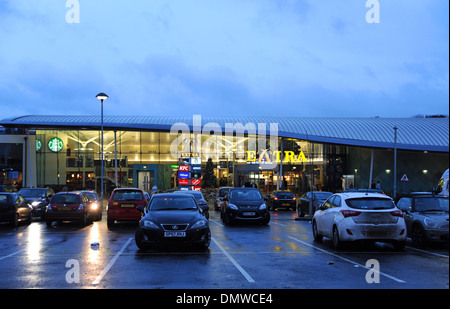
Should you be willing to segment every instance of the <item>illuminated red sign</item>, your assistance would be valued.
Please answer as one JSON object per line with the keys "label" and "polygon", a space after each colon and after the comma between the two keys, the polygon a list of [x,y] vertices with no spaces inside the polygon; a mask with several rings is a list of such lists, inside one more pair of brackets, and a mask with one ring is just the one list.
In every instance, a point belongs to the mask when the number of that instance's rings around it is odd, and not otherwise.
{"label": "illuminated red sign", "polygon": [[181,178],[179,180],[179,185],[189,185],[189,179],[185,179]]}
{"label": "illuminated red sign", "polygon": [[179,165],[179,171],[189,171],[189,165]]}
{"label": "illuminated red sign", "polygon": [[192,179],[191,181],[191,185],[197,186],[201,185],[201,179]]}
{"label": "illuminated red sign", "polygon": [[196,191],[201,191],[201,186],[193,186],[193,190]]}

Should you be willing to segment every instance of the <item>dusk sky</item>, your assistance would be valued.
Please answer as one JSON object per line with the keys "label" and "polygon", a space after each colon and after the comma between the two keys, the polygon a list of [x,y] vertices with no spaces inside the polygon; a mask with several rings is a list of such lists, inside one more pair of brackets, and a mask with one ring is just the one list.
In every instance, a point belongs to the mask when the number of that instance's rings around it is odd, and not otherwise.
{"label": "dusk sky", "polygon": [[[26,115],[100,115],[100,103],[95,97],[98,92],[106,92],[110,97],[104,104],[104,115],[167,115],[238,116],[349,117],[411,117],[418,114],[449,114],[449,0],[379,0],[379,23],[369,23],[365,16],[373,7],[366,7],[366,0],[135,0],[131,1],[97,0],[0,0],[0,119]],[[79,22],[73,19],[77,16],[74,3],[79,5]]]}

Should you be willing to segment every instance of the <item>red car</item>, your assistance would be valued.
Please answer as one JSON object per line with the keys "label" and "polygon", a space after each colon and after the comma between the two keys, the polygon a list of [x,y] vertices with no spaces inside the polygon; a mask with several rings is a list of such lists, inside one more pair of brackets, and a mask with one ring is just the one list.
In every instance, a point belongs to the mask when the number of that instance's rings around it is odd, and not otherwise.
{"label": "red car", "polygon": [[85,194],[80,192],[59,192],[53,196],[50,202],[46,208],[46,223],[48,227],[51,227],[53,221],[80,221],[83,226],[91,223],[93,218],[94,211],[91,207],[89,200]]}
{"label": "red car", "polygon": [[137,206],[141,205],[146,206],[148,201],[147,200],[142,189],[134,188],[118,188],[114,189],[108,202],[107,211],[107,224],[110,228],[116,220],[121,221],[140,221],[142,213],[137,210]]}

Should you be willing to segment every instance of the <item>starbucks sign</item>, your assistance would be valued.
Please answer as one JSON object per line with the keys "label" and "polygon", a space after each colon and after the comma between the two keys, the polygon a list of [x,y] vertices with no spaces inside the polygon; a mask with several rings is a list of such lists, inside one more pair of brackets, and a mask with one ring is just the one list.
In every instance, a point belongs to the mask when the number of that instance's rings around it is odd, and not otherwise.
{"label": "starbucks sign", "polygon": [[63,142],[60,138],[54,137],[49,140],[48,145],[49,149],[54,152],[58,152],[62,150],[63,146]]}

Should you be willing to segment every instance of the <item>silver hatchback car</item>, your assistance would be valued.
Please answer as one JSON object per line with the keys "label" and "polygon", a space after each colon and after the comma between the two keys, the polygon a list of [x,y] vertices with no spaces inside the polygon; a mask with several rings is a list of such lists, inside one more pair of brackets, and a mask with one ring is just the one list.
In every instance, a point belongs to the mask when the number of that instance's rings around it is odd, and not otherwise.
{"label": "silver hatchback car", "polygon": [[343,242],[369,241],[374,242],[391,242],[397,250],[401,250],[405,247],[407,235],[406,230],[406,226],[402,211],[398,209],[391,198],[383,194],[373,193],[347,192],[349,193],[338,193],[331,196],[323,203],[315,213],[312,222],[313,236],[316,241],[321,241],[324,236],[332,238],[334,247],[339,248]]}
{"label": "silver hatchback car", "polygon": [[407,227],[407,234],[411,237],[414,244],[418,246],[422,246],[430,242],[449,242],[449,197],[442,195],[435,195],[431,193],[423,193],[413,193],[399,197],[397,204],[398,208],[404,212],[404,216]]}

